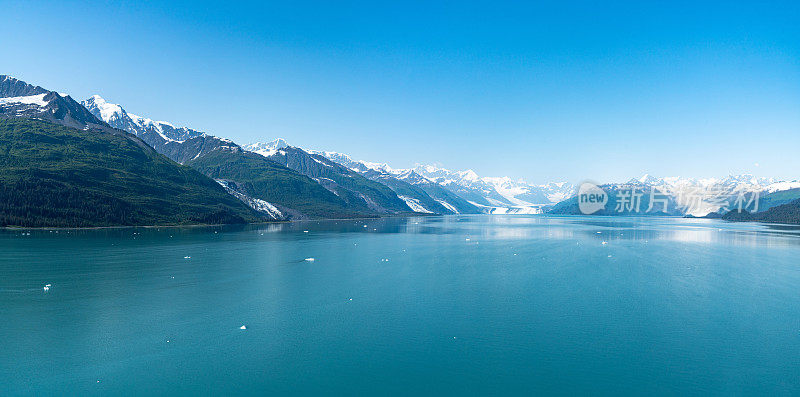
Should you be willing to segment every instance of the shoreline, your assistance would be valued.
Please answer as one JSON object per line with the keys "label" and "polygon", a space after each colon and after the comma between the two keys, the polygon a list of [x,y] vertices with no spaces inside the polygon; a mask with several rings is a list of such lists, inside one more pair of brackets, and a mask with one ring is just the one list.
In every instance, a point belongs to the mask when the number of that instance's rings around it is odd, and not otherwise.
{"label": "shoreline", "polygon": [[421,214],[402,214],[383,216],[377,216],[350,218],[331,218],[309,219],[303,219],[276,221],[255,222],[251,223],[204,224],[166,225],[126,225],[104,226],[74,227],[53,227],[45,226],[41,227],[11,226],[2,226],[0,229],[5,230],[103,230],[108,229],[151,228],[188,228],[211,227],[236,226],[284,224],[307,222],[330,221],[363,220],[374,220],[376,219],[425,216],[473,215],[481,215],[479,214],[450,214],[444,215],[419,213]]}

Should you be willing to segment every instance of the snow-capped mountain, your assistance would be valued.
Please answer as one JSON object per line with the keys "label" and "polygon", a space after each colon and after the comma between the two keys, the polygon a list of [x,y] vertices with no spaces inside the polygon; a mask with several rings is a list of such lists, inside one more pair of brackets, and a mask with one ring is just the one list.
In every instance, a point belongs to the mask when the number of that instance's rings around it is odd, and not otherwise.
{"label": "snow-capped mountain", "polygon": [[260,154],[265,157],[269,157],[278,154],[282,154],[279,151],[288,147],[289,147],[288,143],[283,139],[280,138],[273,141],[267,142],[258,142],[247,145],[245,145],[245,149],[256,153]]}
{"label": "snow-capped mountain", "polygon": [[282,138],[271,142],[260,142],[247,145],[243,149],[262,155],[270,160],[287,167],[311,178],[355,208],[365,211],[372,211],[377,213],[432,212],[423,207],[412,197],[400,196],[384,184],[371,180],[352,170],[323,156],[308,152],[300,148],[289,145]]}
{"label": "snow-capped mountain", "polygon": [[416,206],[418,212],[422,212],[442,214],[474,214],[484,212],[482,209],[436,183],[412,170],[394,169],[384,163],[372,163],[364,161],[356,161],[343,153],[315,151],[313,153],[327,158],[367,177],[388,186],[393,190],[412,207]]}
{"label": "snow-capped mountain", "polygon": [[[302,219],[310,217],[346,217],[376,215],[367,205],[359,206],[349,205],[345,199],[325,188],[325,179],[313,179],[303,175],[279,162],[244,149],[229,139],[221,138],[186,127],[175,127],[171,122],[157,121],[129,113],[120,105],[109,102],[96,95],[82,102],[90,112],[116,128],[122,129],[140,138],[159,152],[176,162],[187,165],[213,178],[230,193],[257,211],[274,219]],[[411,211],[395,196],[395,204],[405,211]]]}
{"label": "snow-capped mountain", "polygon": [[533,185],[521,180],[514,180],[508,177],[480,177],[473,170],[453,171],[431,165],[418,165],[413,169],[420,174],[462,195],[471,197],[471,201],[484,206],[513,208],[520,207],[536,207],[555,203],[575,193],[575,186],[565,182],[554,182],[542,185]]}
{"label": "snow-capped mountain", "polygon": [[438,190],[438,194],[430,194],[431,196],[440,195],[442,191],[448,192],[449,198],[458,197],[473,207],[485,213],[538,213],[542,211],[542,207],[555,203],[574,194],[575,187],[566,183],[552,183],[539,186],[527,184],[523,181],[515,181],[507,177],[492,178],[478,176],[473,170],[453,171],[431,165],[418,165],[411,169],[395,169],[385,163],[377,163],[360,160],[356,161],[346,155],[335,152],[321,152],[316,152],[353,170],[372,177],[391,178],[419,186],[428,186],[431,191]]}
{"label": "snow-capped mountain", "polygon": [[89,111],[113,127],[121,129],[132,133],[140,137],[149,134],[156,134],[167,141],[182,141],[203,135],[203,133],[186,127],[176,127],[170,123],[165,121],[157,121],[126,112],[120,105],[108,102],[99,95],[94,95],[88,99],[81,102]]}
{"label": "snow-capped mountain", "polygon": [[106,132],[115,133],[112,129],[94,116],[85,108],[75,101],[68,95],[50,91],[38,86],[34,86],[7,75],[0,75],[0,117],[19,117],[40,119],[74,128],[87,130],[92,129],[98,129]]}
{"label": "snow-capped mountain", "polygon": [[[540,185],[532,185],[506,177],[493,178],[489,177],[479,177],[473,170],[453,171],[430,165],[419,165],[411,169],[396,169],[386,164],[353,159],[345,154],[329,151],[311,151],[306,153],[318,155],[390,187],[413,208],[420,212],[443,213],[541,213],[543,207],[563,200],[574,194],[575,189],[573,185],[563,182]],[[259,142],[248,145],[244,148],[271,158],[285,156],[288,145],[284,139],[268,142]]]}
{"label": "snow-capped mountain", "polygon": [[[0,76],[0,114],[29,114],[33,117],[62,117],[61,123],[85,128],[110,127],[130,132],[180,164],[188,162],[220,148],[251,151],[309,177],[341,198],[356,210],[387,213],[408,211],[442,214],[455,213],[540,213],[556,203],[569,203],[577,188],[569,183],[561,182],[536,185],[505,177],[482,177],[472,170],[454,171],[431,165],[418,165],[410,169],[396,169],[385,163],[357,161],[342,153],[307,151],[289,145],[284,139],[255,143],[242,148],[231,141],[190,129],[128,113],[120,105],[111,103],[96,95],[81,103],[86,107],[70,105],[70,97],[22,83],[6,76]],[[762,195],[800,188],[799,181],[782,181],[745,175],[701,179],[674,177],[661,178],[647,174],[626,182],[603,185],[616,192],[632,185],[645,191],[655,188],[666,193],[674,209],[669,214],[703,215],[723,211],[744,193]],[[558,205],[559,210],[564,211],[565,205]]]}
{"label": "snow-capped mountain", "polygon": [[[650,207],[648,202],[652,196],[657,200],[664,200],[668,203],[666,213],[672,215],[704,216],[711,213],[723,213],[740,206],[749,211],[761,211],[771,205],[778,204],[786,200],[785,198],[764,200],[766,195],[800,188],[800,181],[780,181],[773,178],[756,177],[750,174],[730,175],[724,178],[707,178],[657,177],[647,174],[640,177],[631,179],[623,183],[611,183],[600,186],[611,196],[624,195],[627,203],[630,198],[630,192],[641,194],[638,199],[643,207]],[[556,213],[578,213],[577,199],[572,197],[557,204],[552,211]],[[638,212],[648,212],[641,210],[621,209],[617,205],[607,209],[601,214],[610,215],[617,213],[628,215]],[[612,204],[616,203],[612,196]]]}
{"label": "snow-capped mountain", "polygon": [[127,112],[122,106],[107,101],[97,94],[80,103],[92,114],[107,123],[112,127],[126,131],[138,137],[151,146],[174,161],[182,164],[217,149],[241,150],[238,146],[228,139],[218,137],[185,127],[176,127],[167,121],[156,121]]}

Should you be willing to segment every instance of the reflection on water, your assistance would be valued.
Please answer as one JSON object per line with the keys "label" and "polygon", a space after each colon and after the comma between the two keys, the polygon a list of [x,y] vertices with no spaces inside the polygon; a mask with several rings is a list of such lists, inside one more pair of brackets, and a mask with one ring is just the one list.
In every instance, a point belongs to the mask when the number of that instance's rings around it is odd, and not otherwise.
{"label": "reflection on water", "polygon": [[76,238],[87,237],[94,239],[101,235],[114,238],[125,237],[142,240],[178,238],[197,234],[242,232],[260,236],[273,234],[280,238],[280,234],[309,233],[317,238],[328,233],[363,233],[428,234],[444,235],[453,234],[468,234],[477,239],[570,239],[600,241],[630,240],[647,242],[660,240],[686,242],[744,245],[767,245],[800,244],[800,226],[726,222],[721,220],[668,217],[553,216],[536,215],[456,215],[320,221],[203,227],[79,229],[9,230],[0,231],[0,238],[22,238],[46,235]]}

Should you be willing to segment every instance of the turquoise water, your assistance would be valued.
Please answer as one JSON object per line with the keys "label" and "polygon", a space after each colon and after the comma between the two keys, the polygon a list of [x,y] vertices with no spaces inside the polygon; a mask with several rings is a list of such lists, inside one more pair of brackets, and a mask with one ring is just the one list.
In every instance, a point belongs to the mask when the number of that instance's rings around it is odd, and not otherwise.
{"label": "turquoise water", "polygon": [[211,395],[291,394],[299,395],[654,394],[800,394],[800,233],[798,229],[691,219],[515,216],[453,216],[350,221],[333,221],[238,227],[151,229],[1,231],[0,240],[0,395]]}

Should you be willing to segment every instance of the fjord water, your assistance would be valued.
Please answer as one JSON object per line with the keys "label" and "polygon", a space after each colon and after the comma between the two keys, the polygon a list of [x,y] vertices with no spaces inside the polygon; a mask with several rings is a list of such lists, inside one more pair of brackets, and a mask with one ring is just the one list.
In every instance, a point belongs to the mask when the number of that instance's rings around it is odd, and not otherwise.
{"label": "fjord water", "polygon": [[800,394],[800,232],[794,228],[704,220],[652,218],[509,216],[451,216],[218,227],[81,230],[5,230],[0,234],[0,395],[131,395],[200,394],[241,395],[264,394],[316,395],[613,394]]}

